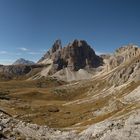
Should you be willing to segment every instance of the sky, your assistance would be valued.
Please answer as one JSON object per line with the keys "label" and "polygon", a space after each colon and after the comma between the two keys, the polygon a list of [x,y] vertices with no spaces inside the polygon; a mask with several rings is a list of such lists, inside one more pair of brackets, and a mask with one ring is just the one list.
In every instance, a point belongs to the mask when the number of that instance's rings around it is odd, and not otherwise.
{"label": "sky", "polygon": [[0,0],[0,64],[10,64],[14,62],[17,58],[23,58],[35,61],[39,60],[43,55],[52,45],[56,39],[61,39],[63,47],[64,46],[71,42],[75,39],[79,39],[86,40],[91,47],[98,53],[111,53],[117,48],[127,44],[132,43],[140,45],[140,0]]}

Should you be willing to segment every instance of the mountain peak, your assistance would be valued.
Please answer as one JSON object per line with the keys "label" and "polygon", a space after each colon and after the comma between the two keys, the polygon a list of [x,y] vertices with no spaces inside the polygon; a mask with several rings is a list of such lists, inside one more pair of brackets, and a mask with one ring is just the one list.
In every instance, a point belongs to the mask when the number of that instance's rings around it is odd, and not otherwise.
{"label": "mountain peak", "polygon": [[20,58],[16,60],[13,64],[14,65],[31,65],[36,64],[32,61],[30,61],[23,58]]}
{"label": "mountain peak", "polygon": [[62,44],[60,39],[59,39],[55,41],[51,49],[51,53],[53,53],[57,51],[57,50],[61,50],[62,48]]}
{"label": "mountain peak", "polygon": [[51,52],[50,50],[43,56],[39,62],[39,63],[44,62],[49,62],[47,61],[43,61],[46,60],[51,59],[53,63],[54,70],[55,72],[64,68],[67,67],[71,68],[71,70],[75,70],[76,71],[83,68],[87,67],[87,66],[92,68],[100,66],[102,62],[102,58],[101,58],[95,54],[95,51],[88,45],[86,41],[82,40],[78,40],[76,39],[71,43],[70,43],[66,46],[63,49],[60,40],[55,41],[55,42],[52,47]]}

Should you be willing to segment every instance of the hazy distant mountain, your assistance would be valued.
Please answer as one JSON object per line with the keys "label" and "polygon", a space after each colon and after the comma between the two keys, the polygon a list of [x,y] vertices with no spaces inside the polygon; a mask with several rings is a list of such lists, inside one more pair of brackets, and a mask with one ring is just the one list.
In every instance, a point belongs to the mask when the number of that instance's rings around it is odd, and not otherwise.
{"label": "hazy distant mountain", "polygon": [[31,65],[36,64],[32,61],[26,60],[22,58],[21,58],[17,60],[12,64],[15,65]]}

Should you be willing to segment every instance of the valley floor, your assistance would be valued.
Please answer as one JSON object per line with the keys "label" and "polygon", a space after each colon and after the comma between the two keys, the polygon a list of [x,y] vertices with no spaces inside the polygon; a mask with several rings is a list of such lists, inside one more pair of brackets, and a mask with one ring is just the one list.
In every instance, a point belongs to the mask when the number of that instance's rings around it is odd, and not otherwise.
{"label": "valley floor", "polygon": [[0,82],[0,133],[1,131],[0,137],[4,137],[11,140],[19,138],[20,139],[27,139],[27,138],[40,140],[43,139],[53,139],[51,140],[60,139],[71,139],[88,140],[92,139],[103,140],[121,140],[119,139],[128,140],[139,140],[140,136],[140,102],[140,83],[132,81],[131,80],[120,85],[115,86],[107,82],[109,75],[102,75],[89,80],[80,81],[68,83],[55,79],[49,78],[34,80],[15,80],[4,82]]}

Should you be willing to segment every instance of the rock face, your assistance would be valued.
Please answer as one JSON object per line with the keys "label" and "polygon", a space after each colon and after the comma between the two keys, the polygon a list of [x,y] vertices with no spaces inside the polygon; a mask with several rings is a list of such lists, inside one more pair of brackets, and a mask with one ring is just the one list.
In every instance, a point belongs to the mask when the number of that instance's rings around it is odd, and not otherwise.
{"label": "rock face", "polygon": [[107,58],[107,63],[106,63],[108,67],[108,72],[112,70],[114,71],[109,77],[108,82],[109,80],[109,83],[115,86],[121,85],[127,81],[132,81],[132,80],[136,82],[140,81],[140,48],[138,46],[134,45],[127,45],[125,46],[120,48],[116,50],[114,54],[109,57],[111,58]]}
{"label": "rock face", "polygon": [[133,59],[139,55],[140,55],[140,48],[137,47],[139,46],[133,45],[128,45],[124,46],[116,50],[114,54],[110,57],[109,63],[110,69],[112,69],[118,66],[124,62],[127,62]]}
{"label": "rock face", "polygon": [[12,64],[15,65],[31,65],[36,64],[32,61],[26,60],[22,58],[21,58],[17,60]]}
{"label": "rock face", "polygon": [[86,41],[82,40],[75,40],[71,43],[69,43],[67,47],[62,48],[61,41],[59,40],[57,40],[54,44],[51,50],[48,51],[40,61],[39,59],[39,63],[44,62],[44,60],[52,60],[53,66],[51,70],[51,73],[54,73],[62,69],[67,67],[71,69],[73,71],[78,71],[79,69],[90,68],[95,68],[103,64],[102,58],[96,55],[93,49],[88,45]]}

